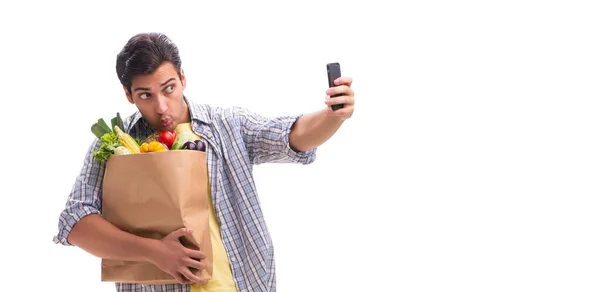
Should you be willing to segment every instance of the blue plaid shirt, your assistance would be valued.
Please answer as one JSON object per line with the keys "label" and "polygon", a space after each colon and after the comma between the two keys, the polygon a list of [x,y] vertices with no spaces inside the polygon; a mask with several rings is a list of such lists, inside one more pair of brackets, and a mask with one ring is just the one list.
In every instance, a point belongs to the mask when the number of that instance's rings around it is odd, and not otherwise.
{"label": "blue plaid shirt", "polygon": [[[260,208],[257,191],[252,173],[253,165],[272,162],[310,164],[316,159],[316,149],[303,152],[296,152],[289,147],[289,135],[292,124],[301,116],[288,116],[273,118],[264,117],[240,107],[220,108],[197,104],[184,97],[189,106],[192,126],[195,132],[207,141],[207,152],[209,175],[215,212],[221,225],[221,234],[231,265],[233,275],[238,291],[276,291],[275,263],[272,243]],[[60,215],[58,225],[58,233],[54,238],[55,243],[71,246],[66,239],[74,224],[86,216],[92,214],[101,214],[102,181],[105,165],[92,159],[92,151],[100,147],[100,142],[96,139],[86,155],[81,172],[77,178],[67,201],[66,206]],[[117,291],[128,292],[138,291],[177,292],[190,291],[190,286],[177,284],[159,285],[151,285],[116,283]],[[137,112],[124,120],[124,125],[130,135],[143,139],[154,132],[138,111]]]}

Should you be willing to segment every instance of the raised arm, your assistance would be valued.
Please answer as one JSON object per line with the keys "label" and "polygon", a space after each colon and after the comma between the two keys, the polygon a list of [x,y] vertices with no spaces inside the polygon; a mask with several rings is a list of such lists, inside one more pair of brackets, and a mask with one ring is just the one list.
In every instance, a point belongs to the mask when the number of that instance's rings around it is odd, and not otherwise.
{"label": "raised arm", "polygon": [[[334,81],[337,86],[327,89],[325,102],[327,108],[310,114],[269,118],[257,114],[241,108],[236,108],[233,114],[234,124],[241,126],[243,139],[251,160],[255,164],[270,162],[290,162],[306,164],[312,163],[315,159],[316,148],[323,144],[337,131],[344,121],[352,116],[354,109],[354,92],[351,87],[352,79],[348,77],[341,77]],[[336,111],[331,110],[332,104],[343,104],[344,107]],[[331,98],[334,94],[339,96]]]}
{"label": "raised arm", "polygon": [[294,123],[298,120],[301,115],[291,116],[269,117],[265,117],[244,108],[234,108],[232,118],[235,122],[233,124],[240,129],[245,146],[249,156],[253,164],[272,163],[293,163],[310,164],[315,160],[316,152],[315,148],[304,151],[297,151],[291,148],[290,143],[290,133]]}
{"label": "raised arm", "polygon": [[[325,103],[327,105],[326,109],[322,110],[300,117],[292,128],[290,135],[290,146],[297,151],[305,151],[320,146],[333,136],[342,124],[344,120],[352,116],[354,109],[354,93],[351,87],[352,83],[352,79],[347,77],[341,77],[334,81],[335,87],[327,89]],[[344,107],[336,111],[332,111],[331,105],[343,103]],[[340,95],[331,99],[329,96]]]}

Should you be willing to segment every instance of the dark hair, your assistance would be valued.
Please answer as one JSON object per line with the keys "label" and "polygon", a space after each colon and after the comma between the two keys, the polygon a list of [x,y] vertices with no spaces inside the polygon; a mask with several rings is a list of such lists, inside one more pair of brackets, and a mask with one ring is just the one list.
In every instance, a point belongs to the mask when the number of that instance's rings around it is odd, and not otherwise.
{"label": "dark hair", "polygon": [[165,62],[171,62],[177,71],[180,78],[181,61],[177,47],[166,35],[159,33],[140,33],[131,38],[117,55],[116,69],[117,75],[122,85],[131,92],[132,79],[139,75],[144,75],[153,73],[157,68]]}

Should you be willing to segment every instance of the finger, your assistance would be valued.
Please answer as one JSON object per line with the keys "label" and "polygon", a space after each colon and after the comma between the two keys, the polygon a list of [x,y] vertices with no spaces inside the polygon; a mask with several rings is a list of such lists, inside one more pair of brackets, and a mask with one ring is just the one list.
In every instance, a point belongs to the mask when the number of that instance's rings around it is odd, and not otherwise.
{"label": "finger", "polygon": [[177,280],[178,283],[183,284],[189,284],[190,282],[189,280],[184,277],[181,273],[177,272],[172,276]]}
{"label": "finger", "polygon": [[199,250],[194,249],[186,248],[185,252],[188,257],[195,259],[202,260],[206,258],[206,257],[205,253]]}
{"label": "finger", "polygon": [[206,268],[206,265],[203,263],[199,261],[194,259],[189,258],[185,260],[184,263],[187,267],[193,268],[198,270],[202,270]]}
{"label": "finger", "polygon": [[188,269],[190,268],[183,268],[180,272],[182,273],[184,277],[191,281],[191,282],[198,283],[202,282],[204,279],[200,278],[202,277],[197,276]]}
{"label": "finger", "polygon": [[343,76],[334,80],[334,84],[337,85],[345,85],[349,87],[351,86],[353,81],[352,78],[348,77],[343,77]]}
{"label": "finger", "polygon": [[354,98],[350,96],[347,96],[343,95],[345,96],[334,97],[330,97],[325,99],[325,104],[330,106],[336,104],[341,104],[350,105],[354,104]]}
{"label": "finger", "polygon": [[189,235],[192,233],[192,229],[183,227],[185,228],[181,228],[174,231],[169,234],[168,237],[172,239],[178,239],[181,237]]}
{"label": "finger", "polygon": [[330,96],[337,95],[353,95],[353,92],[351,88],[345,85],[339,85],[341,86],[332,87],[327,89],[326,91],[326,95]]}
{"label": "finger", "polygon": [[195,244],[195,240],[191,234],[190,232],[190,234],[186,234],[184,237],[184,241],[183,239],[182,244],[183,245],[187,248],[194,249],[198,249],[199,247]]}

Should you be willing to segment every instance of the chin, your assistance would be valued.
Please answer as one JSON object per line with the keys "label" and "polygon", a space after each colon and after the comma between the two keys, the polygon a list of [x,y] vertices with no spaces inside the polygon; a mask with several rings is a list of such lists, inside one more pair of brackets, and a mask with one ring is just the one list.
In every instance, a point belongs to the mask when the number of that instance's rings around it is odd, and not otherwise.
{"label": "chin", "polygon": [[159,127],[161,130],[172,131],[176,128],[173,122],[172,122],[167,126],[162,126],[162,125]]}
{"label": "chin", "polygon": [[158,123],[160,124],[157,124],[151,125],[151,128],[156,132],[160,132],[166,129],[165,128],[165,127],[161,125],[163,124]]}

